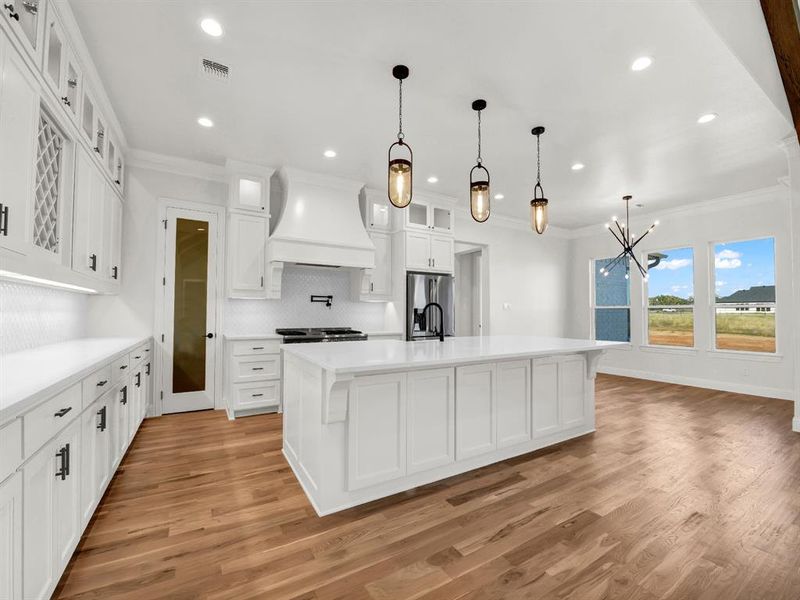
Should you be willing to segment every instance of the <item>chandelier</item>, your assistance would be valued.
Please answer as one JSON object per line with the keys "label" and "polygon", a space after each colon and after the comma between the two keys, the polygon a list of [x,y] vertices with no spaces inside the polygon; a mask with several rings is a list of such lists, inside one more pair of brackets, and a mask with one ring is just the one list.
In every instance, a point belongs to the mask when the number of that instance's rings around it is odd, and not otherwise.
{"label": "chandelier", "polygon": [[629,205],[632,196],[627,195],[622,198],[626,204],[626,214],[625,221],[621,225],[616,216],[612,217],[612,222],[616,228],[616,232],[610,223],[606,223],[605,226],[619,243],[622,247],[622,252],[613,259],[607,266],[600,269],[600,271],[605,277],[616,267],[622,263],[625,267],[625,279],[629,279],[630,266],[630,262],[634,262],[645,281],[648,279],[647,270],[644,268],[636,257],[633,250],[660,222],[656,220],[644,233],[637,238],[630,230]]}

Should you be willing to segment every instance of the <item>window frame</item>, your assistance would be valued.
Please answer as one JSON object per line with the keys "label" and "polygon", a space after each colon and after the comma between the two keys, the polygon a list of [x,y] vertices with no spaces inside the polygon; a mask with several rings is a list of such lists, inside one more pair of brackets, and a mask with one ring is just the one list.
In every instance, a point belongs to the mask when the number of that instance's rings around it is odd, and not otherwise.
{"label": "window frame", "polygon": [[596,301],[596,262],[602,260],[613,260],[614,257],[599,256],[590,258],[589,262],[590,290],[589,298],[590,308],[590,332],[592,340],[597,341],[596,328],[596,309],[622,309],[620,308],[628,309],[628,324],[629,338],[627,342],[618,342],[625,345],[616,348],[627,349],[631,349],[633,345],[632,338],[633,338],[631,296],[631,278],[628,279],[628,305],[597,306]]}
{"label": "window frame", "polygon": [[[778,324],[779,301],[778,296],[779,283],[778,264],[778,250],[777,237],[773,234],[767,234],[748,237],[722,240],[716,239],[708,242],[708,261],[709,275],[708,282],[709,314],[710,345],[709,352],[719,356],[736,357],[752,359],[761,359],[767,361],[774,359],[780,360],[782,356],[781,351],[781,339]],[[717,279],[716,258],[716,245],[725,245],[763,240],[772,240],[773,252],[773,267],[775,291],[774,313],[775,317],[775,350],[771,352],[717,348],[716,311],[717,306],[716,297],[716,283]]]}
{"label": "window frame", "polygon": [[696,282],[695,278],[696,274],[696,250],[695,246],[691,244],[667,247],[663,249],[659,248],[653,248],[642,252],[640,260],[648,261],[648,255],[652,253],[661,251],[666,252],[678,250],[690,250],[692,254],[691,274],[692,282],[693,301],[691,305],[692,313],[692,346],[684,346],[660,344],[654,344],[650,342],[649,333],[649,273],[650,269],[648,267],[648,280],[642,280],[642,346],[649,348],[661,350],[688,351],[693,352],[697,350],[697,311]]}

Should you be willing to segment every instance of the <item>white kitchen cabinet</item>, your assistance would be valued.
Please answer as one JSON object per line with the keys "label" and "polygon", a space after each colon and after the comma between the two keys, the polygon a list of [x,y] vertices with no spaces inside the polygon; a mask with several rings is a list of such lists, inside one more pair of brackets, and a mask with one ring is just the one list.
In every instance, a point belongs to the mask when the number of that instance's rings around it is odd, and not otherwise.
{"label": "white kitchen cabinet", "polygon": [[229,213],[228,220],[228,296],[232,298],[266,298],[265,275],[265,253],[268,228],[268,219],[263,217],[236,213]]}
{"label": "white kitchen cabinet", "polygon": [[42,72],[54,95],[61,96],[63,82],[65,78],[65,68],[67,49],[66,39],[62,25],[55,10],[50,10],[47,15],[44,37],[44,56]]}
{"label": "white kitchen cabinet", "polygon": [[348,489],[355,490],[400,477],[406,474],[406,373],[390,374],[360,377],[353,382],[350,392],[347,429],[348,443]]}
{"label": "white kitchen cabinet", "polygon": [[385,190],[377,190],[365,188],[359,198],[359,203],[363,221],[368,232],[382,232],[387,233],[393,231],[393,217],[396,209],[391,207]]}
{"label": "white kitchen cabinet", "polygon": [[559,367],[559,404],[561,408],[562,426],[568,428],[580,425],[584,422],[585,414],[585,359],[581,356],[570,356],[562,358]]}
{"label": "white kitchen cabinet", "polygon": [[282,377],[280,346],[281,338],[259,338],[226,340],[225,349],[225,398],[228,417],[234,419],[238,413],[250,414],[261,412],[280,410],[281,403]]}
{"label": "white kitchen cabinet", "polygon": [[454,241],[452,237],[437,235],[431,235],[430,247],[431,263],[432,270],[437,271],[452,272],[454,269]]}
{"label": "white kitchen cabinet", "polygon": [[103,260],[105,276],[115,281],[121,281],[121,258],[123,209],[122,201],[109,184],[105,184],[105,220],[103,228],[104,241],[103,248]]}
{"label": "white kitchen cabinet", "polygon": [[354,296],[361,301],[390,301],[392,297],[392,243],[390,234],[370,231],[369,236],[375,247],[375,265],[374,269],[353,270],[353,276]]}
{"label": "white kitchen cabinet", "polygon": [[0,36],[0,67],[2,71],[0,81],[0,246],[24,254],[29,251],[31,239],[31,226],[35,172],[35,151],[39,105],[38,85],[21,58],[5,36]]}
{"label": "white kitchen cabinet", "polygon": [[531,440],[531,364],[529,360],[514,361],[497,363],[497,447],[500,448]]}
{"label": "white kitchen cabinet", "polygon": [[27,54],[38,64],[42,46],[45,5],[45,0],[3,0],[3,6],[2,15]]}
{"label": "white kitchen cabinet", "polygon": [[26,600],[38,600],[48,598],[79,540],[82,528],[80,505],[81,485],[81,420],[75,420],[51,442],[44,446],[23,468],[23,496],[25,500],[23,515],[23,593]]}
{"label": "white kitchen cabinet", "polygon": [[490,452],[497,447],[497,371],[495,363],[456,367],[456,386],[458,393],[456,408],[456,456],[458,460]]}
{"label": "white kitchen cabinet", "polygon": [[81,108],[81,131],[86,141],[92,145],[94,141],[94,135],[96,102],[92,93],[88,88],[88,86],[84,84],[81,94],[82,95]]}
{"label": "white kitchen cabinet", "polygon": [[22,521],[23,517],[22,502],[22,476],[21,472],[16,472],[0,484],[0,598],[7,600],[22,600],[22,584],[23,580],[22,565]]}
{"label": "white kitchen cabinet", "polygon": [[127,443],[133,440],[141,420],[142,408],[144,400],[144,365],[141,364],[137,366],[132,375],[129,399],[130,405],[128,438]]}
{"label": "white kitchen cabinet", "polygon": [[407,465],[408,474],[452,463],[455,459],[455,372],[453,368],[410,371],[407,378],[407,406],[408,410],[407,423],[408,430],[407,441],[408,448]]}
{"label": "white kitchen cabinet", "polygon": [[426,271],[431,268],[431,254],[430,250],[431,246],[431,240],[430,235],[426,233],[405,232],[405,265],[407,270],[421,270]]}
{"label": "white kitchen cabinet", "polygon": [[152,405],[154,392],[152,382],[153,376],[151,364],[149,360],[144,366],[144,383],[143,400],[141,410],[139,417],[139,426],[141,424]]}
{"label": "white kitchen cabinet", "polygon": [[454,213],[452,207],[442,205],[422,199],[414,198],[409,206],[405,209],[405,219],[404,223],[406,229],[428,230],[429,231],[439,233],[453,234],[454,228]]}
{"label": "white kitchen cabinet", "polygon": [[81,507],[81,516],[83,524],[88,522],[100,499],[100,495],[108,483],[110,476],[112,446],[109,416],[109,404],[116,399],[116,393],[112,391],[96,402],[83,412],[81,419],[82,436]]}
{"label": "white kitchen cabinet", "polygon": [[75,190],[73,202],[73,254],[72,265],[74,270],[88,275],[103,276],[103,266],[109,262],[103,254],[105,240],[104,231],[106,222],[107,186],[102,174],[91,157],[82,147],[78,147],[76,157],[75,180]]}
{"label": "white kitchen cabinet", "polygon": [[82,96],[81,92],[83,80],[82,70],[75,55],[69,47],[66,54],[65,77],[62,86],[60,100],[66,106],[68,114],[77,123],[80,116],[80,103]]}
{"label": "white kitchen cabinet", "polygon": [[248,175],[237,175],[230,176],[229,183],[229,208],[256,213],[266,216],[268,208],[269,186],[268,180],[263,177]]}
{"label": "white kitchen cabinet", "polygon": [[558,398],[559,380],[559,359],[555,356],[545,358],[535,358],[532,362],[532,428],[534,437],[541,437],[559,431],[561,421]]}
{"label": "white kitchen cabinet", "polygon": [[116,392],[116,422],[112,432],[112,436],[115,447],[114,451],[115,459],[115,463],[119,461],[123,455],[128,444],[129,438],[131,404],[130,406],[131,390],[130,380],[127,380],[125,384]]}

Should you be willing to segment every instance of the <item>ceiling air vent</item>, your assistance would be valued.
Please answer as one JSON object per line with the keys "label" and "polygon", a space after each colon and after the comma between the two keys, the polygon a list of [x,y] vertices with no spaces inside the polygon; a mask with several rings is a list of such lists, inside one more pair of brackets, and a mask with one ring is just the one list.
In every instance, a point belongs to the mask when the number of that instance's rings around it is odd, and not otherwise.
{"label": "ceiling air vent", "polygon": [[224,82],[228,80],[230,70],[228,66],[210,59],[202,58],[201,61],[201,73],[205,78],[217,81],[221,81]]}

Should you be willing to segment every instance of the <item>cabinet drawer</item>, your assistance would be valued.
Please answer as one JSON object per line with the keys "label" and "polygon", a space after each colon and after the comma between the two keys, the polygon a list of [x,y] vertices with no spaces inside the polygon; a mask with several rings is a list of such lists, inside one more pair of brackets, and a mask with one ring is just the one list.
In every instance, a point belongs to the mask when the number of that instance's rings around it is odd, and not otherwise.
{"label": "cabinet drawer", "polygon": [[111,363],[111,374],[112,384],[115,384],[120,381],[130,371],[129,359],[129,355],[126,354]]}
{"label": "cabinet drawer", "polygon": [[24,440],[24,457],[29,457],[43,446],[53,436],[76,418],[81,411],[82,401],[82,387],[80,383],[75,385],[45,402],[23,416]]}
{"label": "cabinet drawer", "polygon": [[149,352],[149,344],[143,344],[131,351],[129,355],[129,368],[132,370],[142,362],[148,356]]}
{"label": "cabinet drawer", "polygon": [[0,429],[0,481],[2,481],[18,467],[22,460],[22,419],[16,419]]}
{"label": "cabinet drawer", "polygon": [[268,407],[278,407],[280,400],[280,381],[249,384],[239,384],[232,386],[234,398],[233,403],[234,410]]}
{"label": "cabinet drawer", "polygon": [[232,357],[231,372],[231,379],[233,383],[242,383],[250,381],[276,379],[280,378],[280,355],[252,355],[254,356],[236,357]]}
{"label": "cabinet drawer", "polygon": [[86,407],[112,387],[112,365],[107,365],[83,380],[82,385],[83,406]]}
{"label": "cabinet drawer", "polygon": [[233,356],[244,356],[260,354],[279,354],[282,340],[278,339],[271,339],[267,340],[248,340],[231,342]]}

